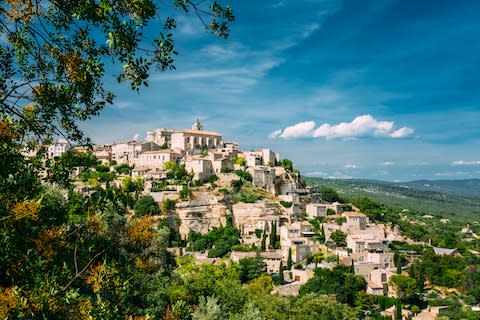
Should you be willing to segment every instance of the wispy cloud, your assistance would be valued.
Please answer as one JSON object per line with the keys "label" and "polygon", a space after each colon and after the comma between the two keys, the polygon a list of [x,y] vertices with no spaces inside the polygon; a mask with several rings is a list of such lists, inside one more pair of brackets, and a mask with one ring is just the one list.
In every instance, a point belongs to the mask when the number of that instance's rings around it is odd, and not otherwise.
{"label": "wispy cloud", "polygon": [[451,165],[456,166],[471,166],[480,165],[480,160],[456,160],[451,163]]}
{"label": "wispy cloud", "polygon": [[329,176],[329,174],[325,172],[319,171],[313,171],[305,173],[306,176],[313,177],[325,177]]}
{"label": "wispy cloud", "polygon": [[469,172],[461,171],[458,171],[454,172],[438,172],[434,174],[435,176],[440,177],[458,177],[469,176],[472,174]]}
{"label": "wispy cloud", "polygon": [[395,162],[389,161],[385,161],[378,164],[381,166],[391,166],[395,165]]}
{"label": "wispy cloud", "polygon": [[137,102],[131,101],[118,101],[111,105],[112,108],[124,110],[122,109],[133,109],[138,107],[141,105]]}
{"label": "wispy cloud", "polygon": [[277,133],[276,137],[287,139],[302,138],[309,137],[314,138],[323,137],[327,139],[344,138],[371,137],[402,138],[409,136],[414,132],[414,129],[406,127],[394,130],[394,121],[380,121],[374,118],[370,115],[363,115],[357,117],[350,122],[344,122],[334,125],[326,123],[321,125],[315,129],[315,121],[308,121],[295,124],[284,129],[279,134],[277,129]]}
{"label": "wispy cloud", "polygon": [[346,169],[357,169],[358,167],[357,165],[353,164],[347,164],[343,167]]}
{"label": "wispy cloud", "polygon": [[279,1],[275,3],[270,7],[274,8],[278,8],[283,7],[286,5],[285,1]]}

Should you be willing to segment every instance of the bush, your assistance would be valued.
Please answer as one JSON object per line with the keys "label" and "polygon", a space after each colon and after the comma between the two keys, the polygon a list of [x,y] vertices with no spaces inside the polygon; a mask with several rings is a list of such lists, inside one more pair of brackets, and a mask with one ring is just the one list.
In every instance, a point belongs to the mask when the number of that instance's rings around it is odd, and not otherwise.
{"label": "bush", "polygon": [[99,172],[109,172],[109,167],[105,165],[97,165],[95,168],[96,171]]}
{"label": "bush", "polygon": [[293,202],[280,200],[280,204],[285,208],[290,208],[293,204]]}
{"label": "bush", "polygon": [[233,188],[237,188],[238,189],[242,187],[243,183],[241,180],[233,180],[231,181],[231,185]]}
{"label": "bush", "polygon": [[229,192],[226,188],[222,188],[218,190],[220,192],[226,195],[227,194],[229,194]]}
{"label": "bush", "polygon": [[174,209],[176,205],[176,201],[174,200],[169,199],[165,199],[162,203],[162,211],[165,213],[169,211]]}
{"label": "bush", "polygon": [[236,173],[237,176],[239,176],[241,181],[246,182],[251,182],[253,181],[253,177],[252,176],[249,172],[242,170],[237,170]]}
{"label": "bush", "polygon": [[118,174],[130,174],[130,172],[132,168],[127,164],[123,164],[116,166],[115,169]]}
{"label": "bush", "polygon": [[144,216],[146,214],[150,214],[155,215],[159,213],[159,207],[152,196],[148,195],[144,196],[141,196],[135,204],[134,208],[135,212],[135,215],[138,217]]}
{"label": "bush", "polygon": [[233,196],[234,201],[239,202],[249,203],[253,203],[262,198],[262,195],[261,195],[256,192],[252,190],[248,190],[250,191],[241,191]]}
{"label": "bush", "polygon": [[239,164],[238,165],[244,166],[246,162],[245,160],[246,159],[242,157],[238,157],[232,160],[234,161],[231,161],[235,164]]}
{"label": "bush", "polygon": [[180,199],[183,199],[184,200],[189,198],[190,194],[191,193],[189,188],[185,186],[184,185],[180,191],[179,190],[179,195]]}
{"label": "bush", "polygon": [[231,251],[248,252],[252,252],[256,251],[257,248],[253,246],[251,246],[244,244],[237,244],[239,245],[234,245],[231,247]]}
{"label": "bush", "polygon": [[233,169],[230,168],[225,166],[222,166],[220,172],[223,173],[229,173],[233,172]]}

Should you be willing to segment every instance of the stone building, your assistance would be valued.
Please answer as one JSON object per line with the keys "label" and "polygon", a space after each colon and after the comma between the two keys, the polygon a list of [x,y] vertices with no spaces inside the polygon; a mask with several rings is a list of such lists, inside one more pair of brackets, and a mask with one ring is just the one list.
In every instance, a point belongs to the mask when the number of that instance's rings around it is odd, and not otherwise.
{"label": "stone building", "polygon": [[179,131],[175,131],[171,133],[171,148],[183,152],[190,152],[208,149],[214,149],[223,146],[222,136],[216,132],[203,130],[203,127],[197,119],[193,125],[191,130],[189,129],[184,129]]}

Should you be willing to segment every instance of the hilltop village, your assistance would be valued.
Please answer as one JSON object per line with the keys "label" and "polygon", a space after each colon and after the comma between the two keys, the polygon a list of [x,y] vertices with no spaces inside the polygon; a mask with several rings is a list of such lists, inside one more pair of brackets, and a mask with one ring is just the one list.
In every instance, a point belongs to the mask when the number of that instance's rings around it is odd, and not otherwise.
{"label": "hilltop village", "polygon": [[[175,235],[170,250],[178,256],[189,256],[198,264],[216,265],[256,258],[262,259],[267,273],[281,278],[273,292],[282,295],[297,295],[302,285],[314,277],[316,268],[332,269],[337,265],[343,265],[365,280],[367,293],[371,295],[396,297],[398,293],[390,280],[392,276],[402,273],[408,264],[391,249],[391,243],[398,242],[417,244],[401,234],[399,226],[388,223],[383,224],[371,222],[365,214],[350,204],[327,201],[316,187],[307,187],[299,171],[294,168],[292,162],[270,149],[266,148],[250,151],[241,150],[237,143],[224,141],[220,133],[205,130],[197,119],[191,129],[176,130],[161,128],[146,133],[146,141],[129,141],[93,146],[93,154],[102,164],[101,169],[77,170],[75,174],[75,189],[88,197],[96,184],[115,184],[119,187],[130,184],[133,191],[136,185],[142,186],[136,189],[147,203],[149,198],[161,210],[133,208],[136,214],[158,214],[160,220],[168,222],[169,227]],[[47,157],[56,159],[69,150],[86,151],[86,148],[70,146],[66,141],[56,141],[47,148]],[[230,245],[212,243],[208,235],[227,227],[237,230]],[[441,307],[430,307],[412,319],[432,319],[442,311]],[[121,174],[112,181],[106,181],[99,178],[95,171],[116,171]],[[433,248],[438,255],[455,255],[455,250]],[[385,311],[385,315],[394,316],[394,306]],[[413,313],[406,311],[406,317],[412,318]]]}

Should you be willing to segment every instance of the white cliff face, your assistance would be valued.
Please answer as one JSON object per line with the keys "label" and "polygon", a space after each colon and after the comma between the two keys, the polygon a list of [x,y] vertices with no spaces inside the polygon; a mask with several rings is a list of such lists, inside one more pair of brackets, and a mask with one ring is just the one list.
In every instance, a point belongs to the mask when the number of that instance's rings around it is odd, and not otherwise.
{"label": "white cliff face", "polygon": [[260,247],[261,241],[261,237],[256,236],[256,229],[265,231],[270,235],[272,223],[275,222],[278,226],[282,217],[286,217],[284,214],[284,210],[278,202],[265,200],[253,203],[244,203],[240,202],[232,205],[232,209],[233,219],[235,227],[239,229],[242,237],[242,242],[246,244],[254,244]]}
{"label": "white cliff face", "polygon": [[225,203],[223,195],[219,196],[216,196],[208,192],[195,192],[191,200],[185,201],[179,201],[176,205],[176,212],[180,220],[179,231],[182,238],[186,239],[190,230],[204,234],[214,228],[217,228],[226,225],[226,216],[229,211],[229,209]]}

